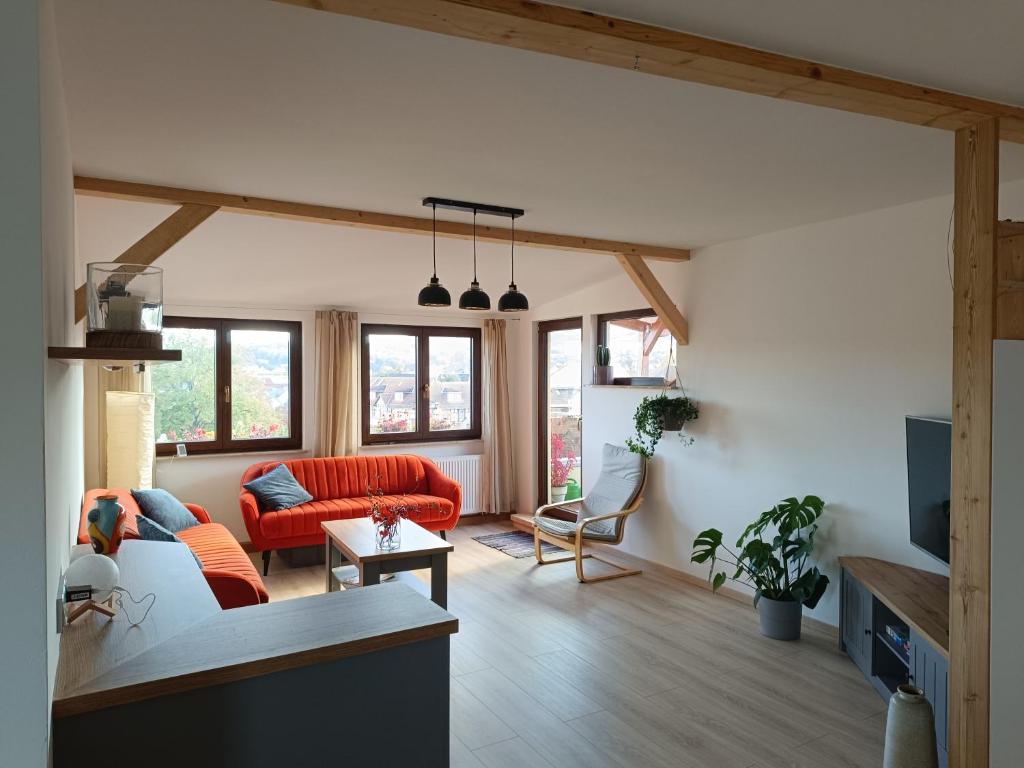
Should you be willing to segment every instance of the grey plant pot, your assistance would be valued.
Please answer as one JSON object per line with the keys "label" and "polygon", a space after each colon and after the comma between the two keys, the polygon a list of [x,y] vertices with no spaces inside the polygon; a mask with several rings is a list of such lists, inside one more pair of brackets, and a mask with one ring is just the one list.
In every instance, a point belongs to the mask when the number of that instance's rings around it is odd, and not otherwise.
{"label": "grey plant pot", "polygon": [[931,705],[920,689],[908,684],[898,686],[889,703],[886,727],[883,768],[937,768],[938,762],[933,711]]}
{"label": "grey plant pot", "polygon": [[762,597],[758,603],[758,608],[761,632],[764,636],[774,639],[786,641],[794,641],[800,638],[802,614],[802,603],[794,601],[783,601]]}
{"label": "grey plant pot", "polygon": [[613,370],[612,366],[604,366],[596,365],[594,368],[594,384],[601,385],[609,385],[613,383]]}

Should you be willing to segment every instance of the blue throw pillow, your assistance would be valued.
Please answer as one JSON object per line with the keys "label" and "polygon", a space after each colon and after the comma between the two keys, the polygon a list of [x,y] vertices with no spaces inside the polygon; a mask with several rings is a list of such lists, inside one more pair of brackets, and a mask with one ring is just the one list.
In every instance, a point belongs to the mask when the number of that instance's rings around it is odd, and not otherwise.
{"label": "blue throw pillow", "polygon": [[196,526],[200,523],[195,517],[185,506],[166,490],[160,489],[152,489],[146,490],[132,489],[131,493],[140,508],[142,514],[159,524],[172,533]]}
{"label": "blue throw pillow", "polygon": [[284,464],[279,464],[276,468],[262,476],[244,484],[245,488],[253,493],[259,502],[262,511],[271,511],[290,508],[313,500],[313,496],[308,493],[297,481],[293,475]]}
{"label": "blue throw pillow", "polygon": [[[149,541],[166,542],[184,543],[178,536],[165,528],[158,523],[143,516],[137,516],[137,523],[140,539]],[[193,550],[189,549],[199,568],[203,569],[203,563],[197,554]]]}

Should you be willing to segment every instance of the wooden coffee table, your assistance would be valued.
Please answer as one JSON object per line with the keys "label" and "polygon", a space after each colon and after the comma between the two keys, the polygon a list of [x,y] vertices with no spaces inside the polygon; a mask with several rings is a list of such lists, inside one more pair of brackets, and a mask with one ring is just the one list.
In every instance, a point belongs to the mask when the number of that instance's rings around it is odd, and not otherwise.
{"label": "wooden coffee table", "polygon": [[325,533],[326,587],[327,592],[340,590],[342,578],[338,575],[345,565],[354,565],[359,571],[359,586],[379,585],[382,575],[429,568],[431,572],[431,600],[443,608],[447,608],[447,556],[455,547],[411,520],[401,519],[401,546],[393,551],[379,551],[376,547],[375,527],[367,517],[346,520],[326,521],[321,524]]}

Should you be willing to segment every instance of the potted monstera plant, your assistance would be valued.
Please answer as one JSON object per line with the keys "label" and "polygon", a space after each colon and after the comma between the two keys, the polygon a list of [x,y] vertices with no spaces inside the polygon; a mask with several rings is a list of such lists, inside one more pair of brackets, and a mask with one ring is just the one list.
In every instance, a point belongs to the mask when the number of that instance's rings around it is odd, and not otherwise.
{"label": "potted monstera plant", "polygon": [[[792,497],[783,500],[749,524],[737,541],[735,552],[724,544],[722,531],[712,528],[701,532],[694,541],[691,561],[698,563],[710,563],[710,580],[715,591],[729,579],[754,587],[754,605],[758,608],[762,635],[781,640],[799,640],[803,607],[814,608],[826,591],[830,579],[809,562],[819,521],[826,503],[817,496],[810,495],[800,499]],[[731,576],[726,570],[715,571],[720,563],[735,569]]]}

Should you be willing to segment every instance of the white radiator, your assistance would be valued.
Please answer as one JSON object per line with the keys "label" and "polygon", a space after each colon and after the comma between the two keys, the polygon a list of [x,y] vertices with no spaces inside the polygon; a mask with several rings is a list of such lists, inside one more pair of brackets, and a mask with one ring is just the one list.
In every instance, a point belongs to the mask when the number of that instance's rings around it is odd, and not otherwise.
{"label": "white radiator", "polygon": [[465,455],[434,458],[433,460],[444,474],[456,481],[462,486],[462,515],[479,514],[483,512],[481,480],[481,455]]}

